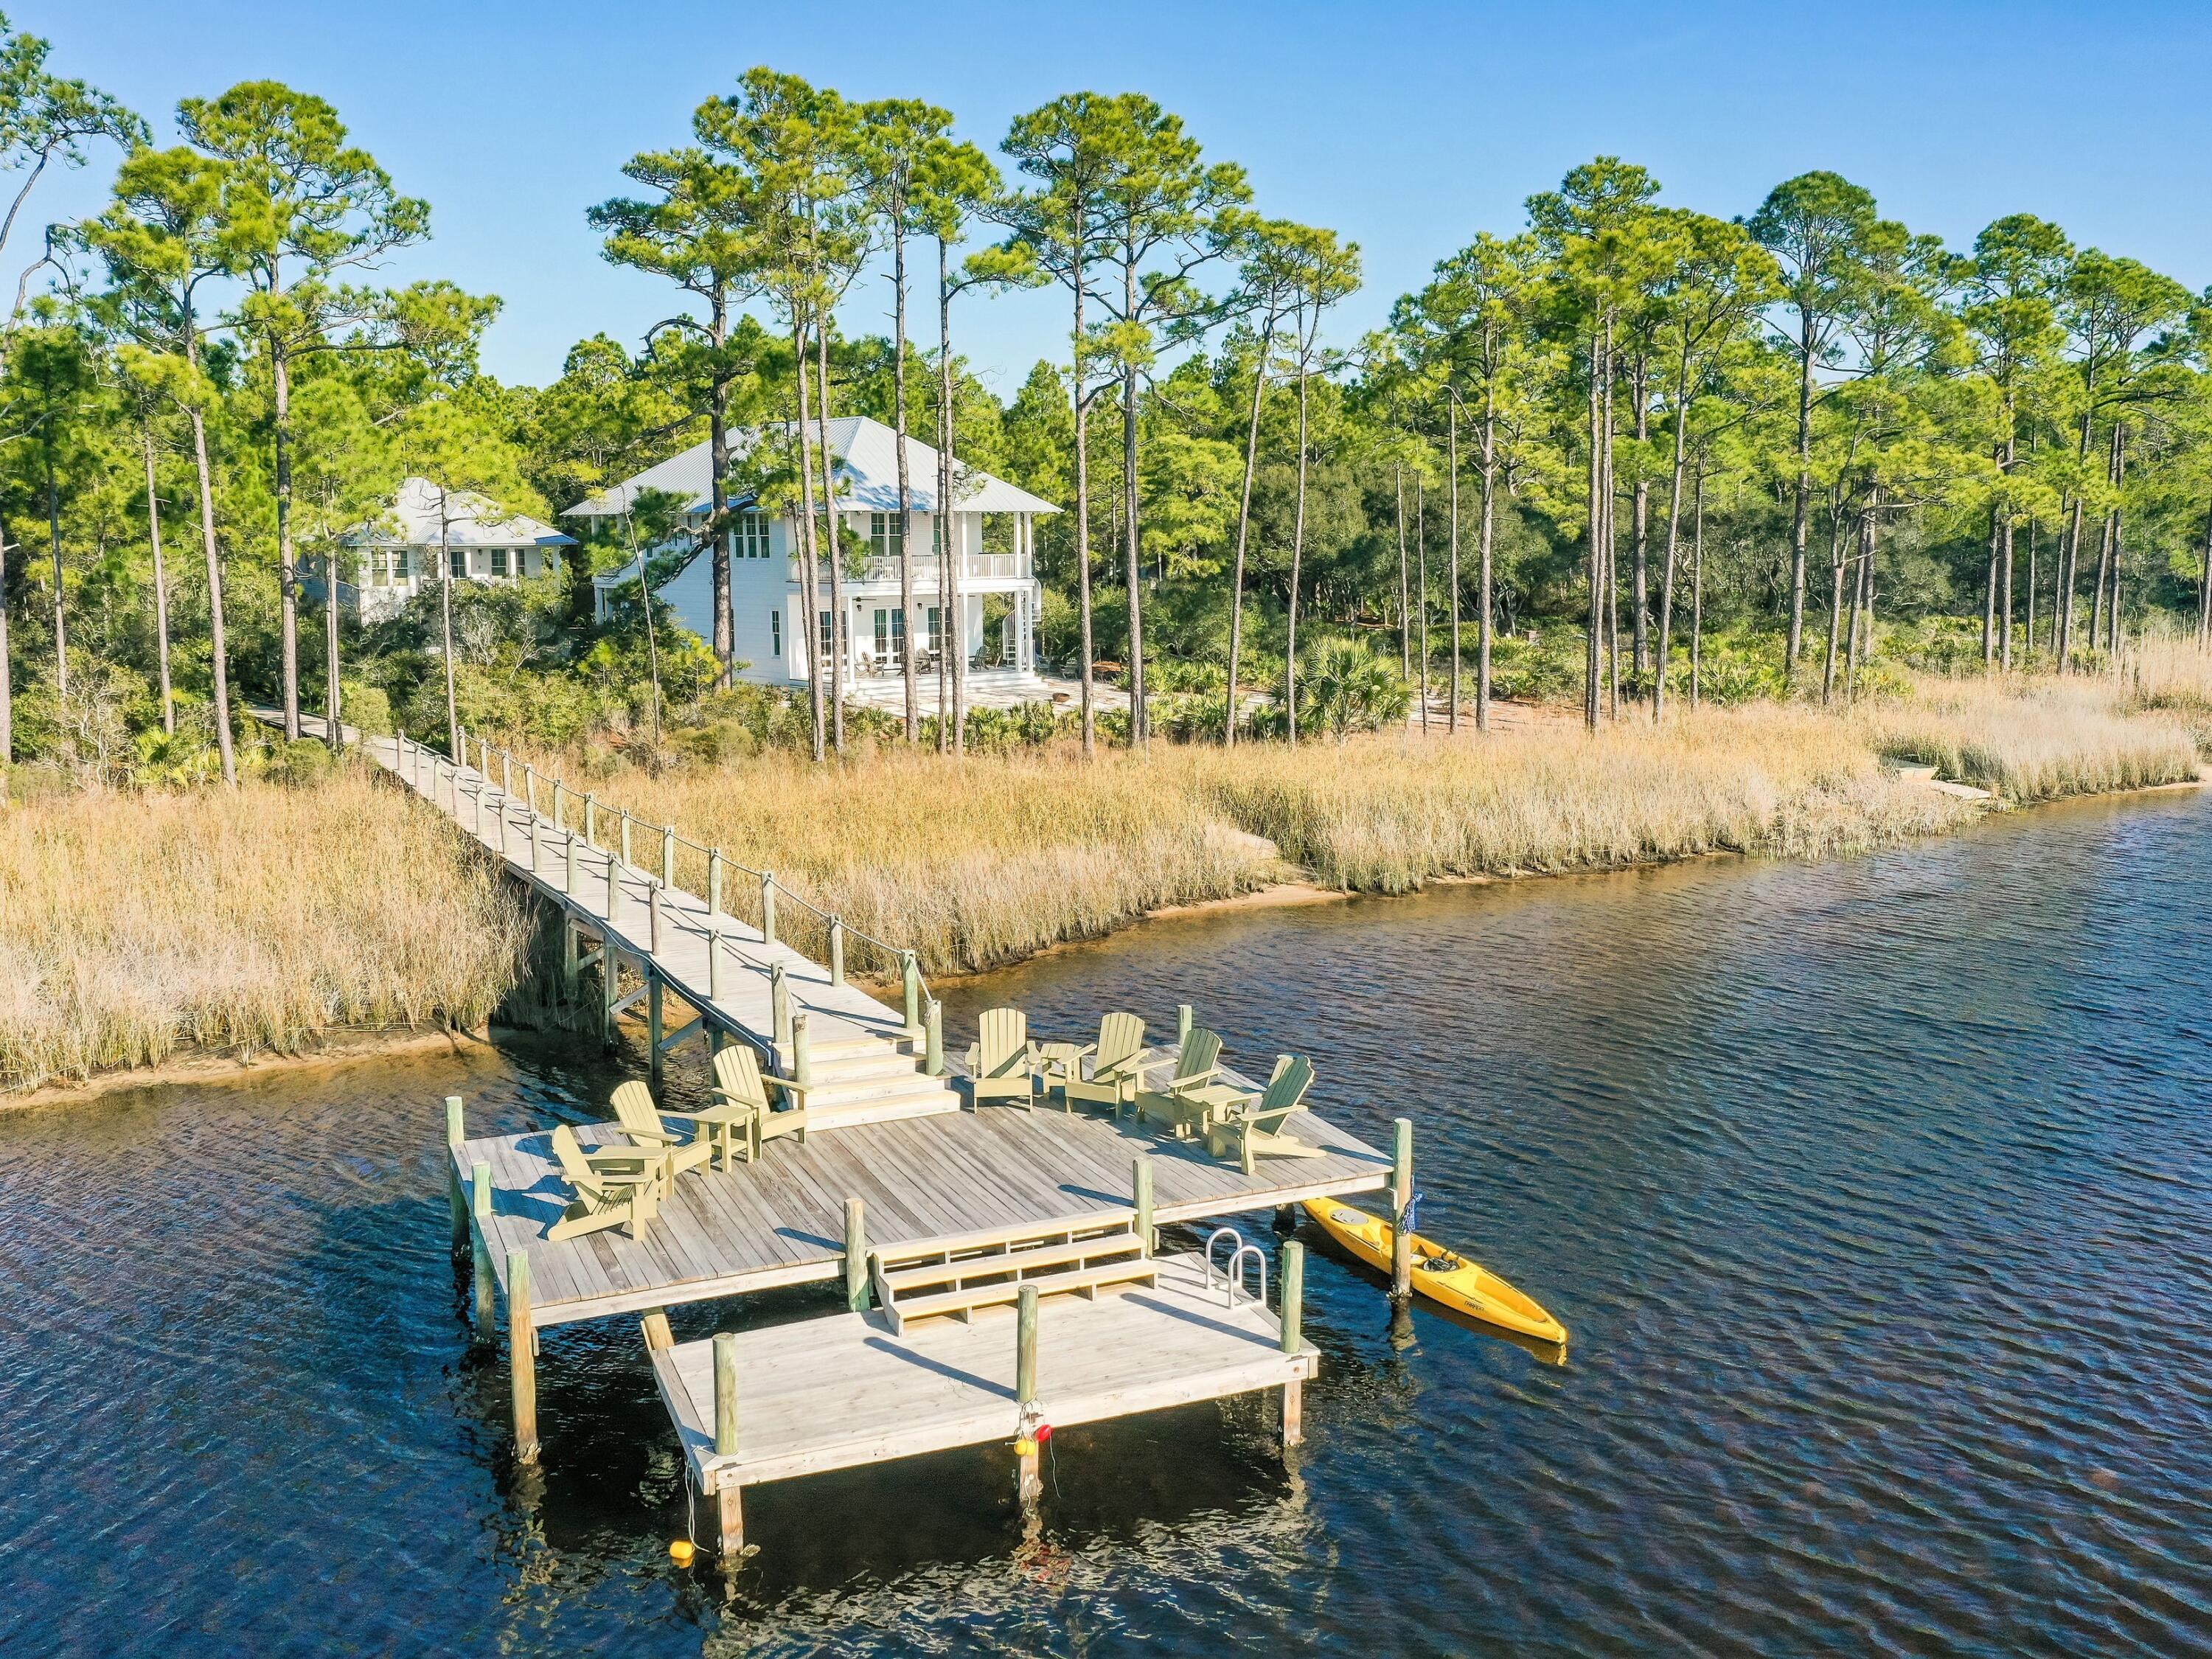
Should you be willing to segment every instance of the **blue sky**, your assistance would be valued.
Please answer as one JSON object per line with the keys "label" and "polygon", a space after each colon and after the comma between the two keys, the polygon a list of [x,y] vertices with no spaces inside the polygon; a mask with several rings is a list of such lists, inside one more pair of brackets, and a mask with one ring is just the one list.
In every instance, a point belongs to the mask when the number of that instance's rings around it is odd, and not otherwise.
{"label": "blue sky", "polygon": [[[1773,182],[1813,167],[1835,168],[1875,191],[1886,214],[1961,244],[1995,216],[2025,210],[2057,220],[2080,241],[2144,259],[2199,290],[2212,282],[2212,106],[2197,87],[2212,42],[2212,9],[2144,0],[2121,7],[1867,3],[1840,6],[1158,4],[859,3],[429,4],[13,0],[15,26],[53,41],[53,69],[92,80],[155,119],[166,138],[176,98],[272,76],[327,97],[403,188],[433,203],[434,241],[394,263],[393,278],[439,275],[507,301],[487,347],[487,367],[509,380],[550,379],[574,339],[603,330],[631,343],[667,307],[664,288],[602,261],[583,210],[620,190],[619,163],[634,150],[681,142],[690,108],[756,62],[795,71],[856,97],[920,95],[953,111],[965,136],[993,149],[1012,116],[1069,89],[1144,90],[1180,114],[1212,156],[1244,164],[1262,210],[1331,227],[1363,245],[1370,283],[1342,316],[1346,335],[1381,321],[1391,301],[1479,228],[1517,228],[1523,199],[1595,153],[1619,153],[1654,170],[1671,202],[1725,216],[1750,211]],[[965,302],[957,344],[1005,396],[1038,356],[1060,350],[1059,300],[1029,295]],[[33,221],[67,217],[97,205],[106,164],[40,187]],[[848,332],[888,328],[884,286],[860,289],[842,320]]]}

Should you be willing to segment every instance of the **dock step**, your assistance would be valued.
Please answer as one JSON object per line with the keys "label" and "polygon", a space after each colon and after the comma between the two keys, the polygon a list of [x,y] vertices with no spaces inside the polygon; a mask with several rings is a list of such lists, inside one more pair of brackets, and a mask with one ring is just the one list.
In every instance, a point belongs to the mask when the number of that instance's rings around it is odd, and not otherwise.
{"label": "dock step", "polygon": [[895,1331],[903,1334],[907,1322],[933,1316],[950,1316],[966,1318],[981,1308],[1010,1304],[1017,1299],[1021,1284],[1034,1284],[1042,1297],[1078,1292],[1094,1297],[1098,1289],[1153,1285],[1158,1273],[1150,1260],[1139,1259],[1065,1271],[1041,1273],[1001,1285],[967,1287],[899,1303],[890,1319]]}
{"label": "dock step", "polygon": [[1133,1212],[1119,1211],[906,1243],[875,1252],[869,1268],[876,1299],[897,1334],[911,1321],[947,1316],[968,1320],[979,1309],[1013,1304],[1024,1285],[1033,1285],[1042,1297],[1077,1293],[1093,1299],[1101,1290],[1155,1283],[1155,1268],[1134,1229]]}

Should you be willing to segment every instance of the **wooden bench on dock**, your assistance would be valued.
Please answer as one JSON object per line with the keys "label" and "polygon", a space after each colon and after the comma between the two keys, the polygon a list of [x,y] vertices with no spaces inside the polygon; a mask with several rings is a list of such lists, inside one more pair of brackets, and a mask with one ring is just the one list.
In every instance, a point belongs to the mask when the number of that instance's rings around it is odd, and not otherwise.
{"label": "wooden bench on dock", "polygon": [[871,1254],[869,1270],[875,1297],[896,1333],[903,1334],[908,1321],[948,1316],[969,1322],[979,1309],[1014,1304],[1024,1285],[1035,1285],[1042,1297],[1075,1293],[1094,1301],[1101,1290],[1153,1285],[1157,1274],[1146,1242],[1138,1233],[1135,1211],[1115,1210],[1042,1223],[1036,1222],[881,1248]]}

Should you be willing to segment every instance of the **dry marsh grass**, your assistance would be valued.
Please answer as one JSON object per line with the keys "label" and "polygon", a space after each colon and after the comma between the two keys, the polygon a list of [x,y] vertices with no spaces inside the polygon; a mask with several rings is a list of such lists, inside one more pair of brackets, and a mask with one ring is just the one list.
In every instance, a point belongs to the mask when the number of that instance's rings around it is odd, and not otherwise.
{"label": "dry marsh grass", "polygon": [[2007,683],[2002,680],[1923,681],[1913,699],[1880,708],[1863,718],[1884,753],[1936,764],[1943,777],[1986,788],[2017,805],[2183,781],[2197,775],[2197,741],[2182,720],[2154,706],[2143,713],[2127,684],[2111,678],[2084,677]]}
{"label": "dry marsh grass", "polygon": [[480,1024],[514,981],[525,935],[519,905],[485,866],[397,792],[344,775],[309,791],[254,784],[238,791],[129,796],[92,792],[0,811],[0,1088],[21,1089],[105,1070],[153,1065],[185,1046],[290,1052],[331,1029]]}

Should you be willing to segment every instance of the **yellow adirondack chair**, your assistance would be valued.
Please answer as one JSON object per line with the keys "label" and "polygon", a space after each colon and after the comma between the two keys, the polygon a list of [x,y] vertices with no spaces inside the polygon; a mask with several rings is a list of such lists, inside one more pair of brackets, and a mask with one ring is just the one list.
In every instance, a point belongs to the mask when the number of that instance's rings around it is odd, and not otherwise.
{"label": "yellow adirondack chair", "polygon": [[754,1049],[741,1042],[717,1050],[713,1060],[713,1106],[699,1112],[670,1111],[667,1115],[697,1121],[723,1146],[725,1169],[732,1152],[741,1151],[747,1162],[759,1158],[763,1141],[790,1134],[804,1141],[807,1117],[803,1105],[772,1111],[769,1090],[772,1088],[793,1099],[804,1101],[802,1085],[762,1073]]}
{"label": "yellow adirondack chair", "polygon": [[[1069,1059],[1063,1090],[1064,1099],[1071,1108],[1077,1102],[1109,1106],[1116,1118],[1135,1103],[1139,1082],[1140,1059],[1145,1045],[1145,1024],[1133,1013],[1115,1012],[1103,1016],[1097,1041]],[[1093,1060],[1090,1077],[1081,1075],[1081,1060],[1086,1054]]]}
{"label": "yellow adirondack chair", "polygon": [[1017,1008],[988,1009],[981,1018],[978,1042],[970,1046],[968,1054],[973,1104],[980,1106],[988,1100],[1016,1100],[1027,1109],[1034,1104],[1036,1056],[1027,1036],[1025,1015]]}
{"label": "yellow adirondack chair", "polygon": [[[559,1125],[551,1131],[551,1145],[563,1177],[576,1196],[545,1235],[550,1241],[559,1241],[617,1226],[634,1239],[657,1214],[658,1206],[666,1194],[669,1174],[665,1159],[645,1159],[628,1152],[618,1156],[585,1152],[569,1126]],[[603,1164],[624,1163],[641,1166],[632,1170],[605,1168]]]}
{"label": "yellow adirondack chair", "polygon": [[696,1129],[682,1136],[666,1129],[647,1084],[634,1080],[617,1085],[611,1102],[617,1124],[635,1146],[665,1155],[672,1176],[702,1167],[710,1161],[714,1151],[712,1142]]}
{"label": "yellow adirondack chair", "polygon": [[1136,1102],[1139,1117],[1152,1117],[1166,1124],[1176,1138],[1188,1138],[1207,1125],[1214,1110],[1238,1097],[1241,1092],[1216,1084],[1222,1040],[1218,1034],[1206,1027],[1194,1027],[1182,1045],[1174,1073],[1164,1091],[1139,1091]]}
{"label": "yellow adirondack chair", "polygon": [[1214,1157],[1235,1155],[1243,1173],[1253,1174],[1256,1156],[1320,1158],[1324,1152],[1281,1131],[1287,1116],[1299,1109],[1314,1075],[1310,1061],[1303,1055],[1280,1054],[1265,1091],[1220,1107],[1206,1127],[1208,1152]]}

